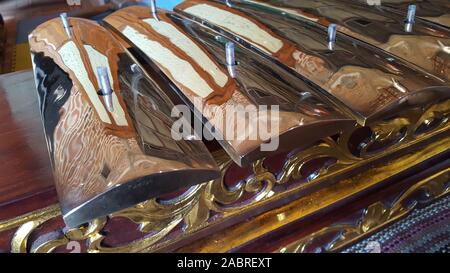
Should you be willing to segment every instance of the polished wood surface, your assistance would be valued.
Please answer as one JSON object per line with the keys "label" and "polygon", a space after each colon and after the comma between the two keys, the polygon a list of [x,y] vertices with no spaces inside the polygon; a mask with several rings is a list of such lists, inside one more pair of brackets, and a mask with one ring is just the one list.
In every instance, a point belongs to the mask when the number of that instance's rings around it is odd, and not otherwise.
{"label": "polished wood surface", "polygon": [[17,207],[11,206],[9,210],[5,208],[9,205],[37,194],[53,191],[53,180],[50,161],[44,136],[42,124],[39,112],[38,99],[32,71],[24,71],[8,74],[0,75],[0,209],[0,220],[13,215],[15,210],[23,213],[26,207]]}

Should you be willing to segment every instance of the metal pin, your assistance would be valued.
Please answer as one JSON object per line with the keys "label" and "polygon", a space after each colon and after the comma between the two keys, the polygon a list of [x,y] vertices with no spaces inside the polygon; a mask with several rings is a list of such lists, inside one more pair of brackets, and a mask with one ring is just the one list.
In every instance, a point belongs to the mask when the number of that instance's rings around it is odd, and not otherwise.
{"label": "metal pin", "polygon": [[232,42],[228,42],[225,44],[226,60],[227,68],[229,73],[232,78],[236,78],[236,72],[235,68],[236,64],[235,57],[235,44]]}
{"label": "metal pin", "polygon": [[152,15],[154,18],[155,19],[158,21],[159,21],[159,16],[158,18],[157,11],[156,0],[150,0],[150,7]]}
{"label": "metal pin", "polygon": [[68,20],[67,13],[62,13],[61,12],[60,17],[62,21],[63,26],[67,34],[70,39],[72,38],[72,32],[71,27]]}
{"label": "metal pin", "polygon": [[370,6],[380,6],[381,4],[381,0],[366,0],[366,3]]}
{"label": "metal pin", "polygon": [[232,7],[232,5],[230,1],[231,0],[226,0],[225,3],[228,7]]}
{"label": "metal pin", "polygon": [[408,7],[407,16],[405,20],[405,32],[412,32],[413,25],[415,21],[416,7],[416,5],[409,5]]}
{"label": "metal pin", "polygon": [[335,24],[330,24],[328,27],[328,41],[327,39],[328,45],[328,49],[330,50],[334,50],[334,48],[336,41],[336,33],[337,25]]}
{"label": "metal pin", "polygon": [[113,91],[112,91],[109,77],[107,68],[103,66],[99,66],[101,67],[97,67],[97,72],[100,84],[100,88],[101,88],[98,94],[102,96],[107,108],[109,112],[113,112],[114,110],[112,99],[112,95]]}
{"label": "metal pin", "polygon": [[131,71],[135,74],[141,74],[142,72],[138,65],[135,63],[130,66]]}

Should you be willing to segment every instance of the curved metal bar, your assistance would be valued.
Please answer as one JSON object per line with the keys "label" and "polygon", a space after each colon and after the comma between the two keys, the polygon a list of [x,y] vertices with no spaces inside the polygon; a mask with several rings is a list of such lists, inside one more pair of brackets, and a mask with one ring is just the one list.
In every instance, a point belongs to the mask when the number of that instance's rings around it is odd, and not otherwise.
{"label": "curved metal bar", "polygon": [[398,14],[386,10],[379,6],[366,6],[355,3],[350,0],[337,1],[333,0],[280,1],[276,0],[267,1],[251,0],[241,0],[244,4],[260,8],[289,17],[295,18],[302,22],[318,24],[325,27],[335,22],[338,26],[337,30],[346,35],[365,42],[379,49],[384,50],[407,62],[419,67],[429,73],[441,78],[446,81],[450,80],[450,30],[420,19],[415,19],[416,5],[410,5],[410,9]]}
{"label": "curved metal bar", "polygon": [[426,20],[435,24],[445,27],[450,28],[450,3],[446,0],[411,0],[407,1],[389,0],[384,0],[380,1],[380,5],[369,5],[368,0],[351,0],[354,2],[358,2],[364,5],[375,6],[380,9],[391,12],[394,12],[400,15],[403,15],[407,13],[409,5],[414,4],[417,8],[417,17],[421,19]]}
{"label": "curved metal bar", "polygon": [[136,73],[138,64],[104,28],[89,20],[70,18],[72,30],[72,39],[68,39],[63,27],[57,18],[38,26],[29,36],[37,88],[41,107],[41,112],[57,190],[65,223],[71,227],[131,206],[149,199],[173,192],[189,186],[211,180],[219,176],[218,168],[208,151],[200,140],[176,140],[172,138],[172,126],[176,120],[170,116],[174,105],[160,88],[166,88],[144,74]]}
{"label": "curved metal bar", "polygon": [[[302,79],[308,79],[322,88],[326,97],[352,116],[363,126],[377,119],[387,118],[411,106],[424,105],[446,99],[450,95],[448,84],[443,80],[380,49],[338,33],[333,52],[328,49],[327,28],[330,22],[318,24],[309,20],[301,20],[299,16],[290,16],[298,10],[285,5],[280,8],[272,8],[270,4],[257,4],[247,1],[233,1],[233,9],[218,1],[188,0],[175,7],[176,11],[188,18],[205,25],[262,55],[271,59]],[[324,1],[304,1],[322,7]],[[298,6],[305,2],[292,1]],[[318,22],[322,19],[318,17],[314,17]],[[341,29],[338,23],[337,30]]]}
{"label": "curved metal bar", "polygon": [[[116,12],[105,18],[106,24],[117,32],[148,65],[150,69],[157,72],[170,80],[176,88],[175,92],[198,113],[205,125],[237,164],[246,165],[275,152],[288,151],[293,148],[307,147],[323,137],[338,134],[347,128],[355,126],[353,120],[342,115],[340,111],[326,103],[317,94],[314,85],[291,75],[268,60],[235,43],[234,57],[238,64],[234,66],[236,79],[226,72],[227,62],[226,45],[229,41],[219,33],[169,12],[159,10],[160,22],[148,18],[146,7],[130,7]],[[229,119],[228,110],[248,109],[245,115],[237,115],[235,120]],[[278,130],[269,130],[262,135],[255,131],[260,125],[273,127],[278,126]],[[274,143],[278,143],[274,150],[264,150],[264,145]]]}

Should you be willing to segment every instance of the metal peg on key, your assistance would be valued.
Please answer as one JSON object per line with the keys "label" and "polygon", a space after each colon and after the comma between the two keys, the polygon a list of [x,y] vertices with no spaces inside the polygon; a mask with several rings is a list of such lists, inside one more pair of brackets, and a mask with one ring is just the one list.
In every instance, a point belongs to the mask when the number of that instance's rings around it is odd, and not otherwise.
{"label": "metal peg on key", "polygon": [[327,39],[328,45],[328,49],[330,50],[334,50],[335,45],[336,41],[336,33],[337,25],[335,24],[330,24],[328,27],[328,41]]}
{"label": "metal peg on key", "polygon": [[226,60],[227,68],[229,73],[232,78],[236,78],[236,72],[235,65],[236,67],[235,55],[235,44],[232,42],[227,42],[225,45]]}
{"label": "metal peg on key", "polygon": [[150,0],[150,7],[152,15],[153,16],[155,20],[159,21],[158,14],[157,16],[157,11],[156,0]]}
{"label": "metal peg on key", "polygon": [[61,13],[60,16],[63,26],[67,34],[70,39],[72,38],[72,32],[71,27],[68,20],[67,13]]}
{"label": "metal peg on key", "polygon": [[405,32],[412,32],[412,30],[415,20],[416,9],[416,5],[409,5],[408,7],[407,16],[405,20]]}
{"label": "metal peg on key", "polygon": [[112,91],[109,77],[108,73],[108,69],[106,67],[100,66],[102,67],[97,67],[97,72],[99,80],[100,86],[99,96],[100,95],[101,95],[109,112],[113,112],[114,110],[112,98],[112,95],[113,91]]}

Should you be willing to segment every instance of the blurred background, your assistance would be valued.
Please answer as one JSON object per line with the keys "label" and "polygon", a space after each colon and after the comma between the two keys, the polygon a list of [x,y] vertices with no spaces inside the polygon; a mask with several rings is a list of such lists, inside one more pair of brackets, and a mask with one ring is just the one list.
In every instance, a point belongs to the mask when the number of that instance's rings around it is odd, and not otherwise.
{"label": "blurred background", "polygon": [[[148,5],[150,0],[0,0],[0,74],[2,74],[31,68],[31,62],[28,43],[28,34],[40,24],[50,19],[58,16],[62,12],[67,12],[69,16],[87,18],[99,21],[106,16],[115,10],[130,5]],[[183,0],[156,0],[158,7],[171,10],[178,4]]]}
{"label": "blurred background", "polygon": [[[173,7],[183,1],[181,0],[158,0],[160,1],[156,1],[157,5],[162,8],[167,9],[173,9]],[[145,2],[149,2],[147,1],[142,1]]]}

